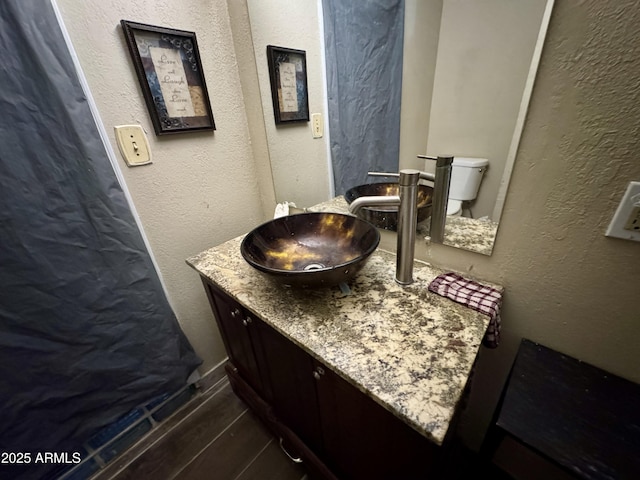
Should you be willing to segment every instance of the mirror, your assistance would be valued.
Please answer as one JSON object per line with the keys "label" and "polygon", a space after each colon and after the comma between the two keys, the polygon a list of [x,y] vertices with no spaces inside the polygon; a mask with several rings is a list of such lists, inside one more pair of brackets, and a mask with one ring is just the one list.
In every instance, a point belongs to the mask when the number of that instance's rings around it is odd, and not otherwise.
{"label": "mirror", "polygon": [[[487,158],[489,162],[475,199],[464,205],[464,216],[447,218],[444,245],[490,255],[492,251],[552,8],[552,0],[405,0],[405,13],[399,157],[399,167],[435,171],[432,162],[417,159],[418,154]],[[317,35],[309,23],[302,32],[298,25],[313,14],[307,6],[293,9],[285,0],[247,0],[264,111],[269,111],[270,93],[269,78],[264,67],[264,45],[282,40],[281,30],[294,39],[287,46],[313,48],[316,35],[323,36],[320,28]],[[269,118],[265,123],[272,172],[277,195],[284,200],[304,201],[312,181],[326,174],[314,163],[309,162],[305,156],[292,154],[298,144],[293,142],[293,129],[277,130]],[[295,141],[300,143],[300,152],[312,151],[315,155],[320,142],[310,145],[305,129],[296,129]],[[308,59],[322,57],[323,52],[308,50]],[[305,164],[292,164],[299,157]],[[323,14],[317,11],[319,25]]]}
{"label": "mirror", "polygon": [[462,216],[448,216],[443,244],[491,255],[534,81],[553,3],[553,0],[529,0],[518,2],[503,0],[462,1],[458,0],[406,0],[402,108],[400,135],[400,168],[413,168],[434,172],[433,162],[416,159],[417,154],[486,158],[490,162],[482,178],[476,198],[462,204]]}

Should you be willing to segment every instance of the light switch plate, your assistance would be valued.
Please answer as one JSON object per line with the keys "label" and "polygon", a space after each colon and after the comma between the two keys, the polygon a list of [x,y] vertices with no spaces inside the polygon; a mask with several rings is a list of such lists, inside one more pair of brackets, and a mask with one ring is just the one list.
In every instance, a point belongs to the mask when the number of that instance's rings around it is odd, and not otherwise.
{"label": "light switch plate", "polygon": [[636,241],[640,241],[640,226],[638,223],[640,220],[640,182],[631,181],[624,195],[605,234],[606,236]]}
{"label": "light switch plate", "polygon": [[122,125],[114,127],[116,137],[120,152],[129,167],[144,165],[152,163],[149,144],[143,129],[140,125]]}
{"label": "light switch plate", "polygon": [[315,113],[311,115],[312,123],[312,134],[313,138],[321,138],[323,135],[323,118],[321,113]]}

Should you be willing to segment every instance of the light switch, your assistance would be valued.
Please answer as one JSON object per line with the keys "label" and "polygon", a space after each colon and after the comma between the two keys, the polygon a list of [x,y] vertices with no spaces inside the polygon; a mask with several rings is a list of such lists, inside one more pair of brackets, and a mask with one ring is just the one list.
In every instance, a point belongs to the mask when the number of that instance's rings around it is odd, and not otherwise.
{"label": "light switch", "polygon": [[118,145],[121,153],[126,162],[129,167],[143,165],[152,163],[149,144],[145,133],[140,125],[123,125],[114,127]]}

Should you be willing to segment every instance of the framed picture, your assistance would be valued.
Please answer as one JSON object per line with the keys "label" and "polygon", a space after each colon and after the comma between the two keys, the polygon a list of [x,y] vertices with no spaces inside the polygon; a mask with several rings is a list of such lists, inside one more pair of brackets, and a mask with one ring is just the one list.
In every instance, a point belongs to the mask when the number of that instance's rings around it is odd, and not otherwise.
{"label": "framed picture", "polygon": [[285,48],[269,45],[267,51],[273,106],[276,124],[295,122],[309,121],[308,93],[307,82],[306,51]]}
{"label": "framed picture", "polygon": [[198,50],[195,33],[120,20],[127,44],[154,128],[156,135],[161,135],[204,130],[215,130],[215,125]]}

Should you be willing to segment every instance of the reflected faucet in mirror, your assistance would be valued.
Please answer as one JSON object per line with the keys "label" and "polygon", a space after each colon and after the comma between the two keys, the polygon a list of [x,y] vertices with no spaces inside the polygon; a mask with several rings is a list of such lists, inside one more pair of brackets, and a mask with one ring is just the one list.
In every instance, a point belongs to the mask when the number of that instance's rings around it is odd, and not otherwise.
{"label": "reflected faucet in mirror", "polygon": [[407,285],[413,283],[413,267],[415,247],[417,219],[418,183],[420,179],[434,182],[433,203],[430,222],[431,242],[442,243],[444,239],[444,231],[453,157],[449,156],[429,157],[422,157],[437,161],[434,174],[412,169],[403,169],[397,174],[393,174],[369,171],[369,175],[382,176],[397,176],[399,180],[399,196],[365,196],[357,198],[350,204],[349,209],[351,213],[357,214],[358,210],[365,207],[398,206],[397,250],[396,255],[396,282],[402,285]]}

